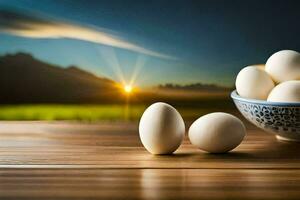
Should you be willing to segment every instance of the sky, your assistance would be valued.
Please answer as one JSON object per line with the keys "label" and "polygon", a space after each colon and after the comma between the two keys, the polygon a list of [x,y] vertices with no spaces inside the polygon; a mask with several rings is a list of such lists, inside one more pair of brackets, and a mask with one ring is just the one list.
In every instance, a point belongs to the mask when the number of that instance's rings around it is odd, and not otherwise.
{"label": "sky", "polygon": [[98,75],[107,77],[117,81],[144,87],[167,83],[186,84],[196,83],[215,84],[226,86],[233,86],[236,74],[246,65],[265,63],[269,56],[275,52],[284,49],[289,49],[300,51],[300,28],[299,24],[300,14],[300,1],[286,1],[246,0],[242,1],[226,0],[169,1],[161,0],[154,1],[148,0],[125,1],[77,0],[0,0],[0,54],[23,52],[30,53],[37,58],[64,67],[74,65]]}

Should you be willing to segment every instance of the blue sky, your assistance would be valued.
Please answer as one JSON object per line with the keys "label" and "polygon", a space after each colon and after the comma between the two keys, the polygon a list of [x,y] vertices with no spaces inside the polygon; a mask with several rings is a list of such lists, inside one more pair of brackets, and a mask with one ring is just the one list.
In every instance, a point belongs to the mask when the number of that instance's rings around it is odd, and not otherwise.
{"label": "blue sky", "polygon": [[198,82],[232,86],[236,75],[241,68],[251,64],[264,63],[269,56],[276,51],[286,49],[300,50],[300,28],[299,24],[300,14],[300,3],[296,1],[235,1],[231,0],[225,1],[218,0],[204,1],[95,1],[48,0],[33,1],[0,0],[0,8],[18,13],[60,23],[74,25],[106,33],[118,38],[129,47],[121,48],[119,44],[115,46],[79,39],[61,37],[57,38],[31,38],[5,32],[0,32],[0,54],[12,53],[20,51],[27,52],[42,60],[65,67],[75,65],[102,76],[106,76],[117,81],[121,81],[120,73],[125,81],[128,82],[137,73],[135,84],[145,86],[168,83],[176,83],[185,84]]}

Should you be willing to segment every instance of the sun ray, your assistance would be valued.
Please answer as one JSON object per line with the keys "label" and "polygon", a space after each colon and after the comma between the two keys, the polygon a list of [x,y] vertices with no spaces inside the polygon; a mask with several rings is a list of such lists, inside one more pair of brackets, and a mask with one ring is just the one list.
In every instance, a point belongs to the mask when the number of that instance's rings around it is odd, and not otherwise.
{"label": "sun ray", "polygon": [[130,85],[134,85],[136,81],[138,76],[142,69],[144,67],[147,60],[147,57],[145,55],[139,54],[138,54],[134,68],[129,84]]}
{"label": "sun ray", "polygon": [[[141,72],[145,65],[147,61],[148,57],[145,55],[141,54],[137,54],[137,55],[133,69],[129,80],[125,78],[121,63],[120,63],[115,51],[113,47],[104,47],[97,45],[95,47],[101,58],[103,58],[109,69],[111,69],[114,75],[117,80],[116,81],[120,84],[117,84],[117,87],[124,91],[126,95],[127,94],[132,93],[133,90],[136,91],[136,87],[138,84],[136,83],[141,73]],[[145,78],[143,75],[143,79]]]}
{"label": "sun ray", "polygon": [[101,56],[105,61],[112,69],[114,73],[117,77],[118,81],[122,83],[122,84],[126,84],[125,77],[124,79],[124,74],[118,59],[113,47],[105,47],[105,48],[98,45],[97,44],[96,48],[100,54]]}

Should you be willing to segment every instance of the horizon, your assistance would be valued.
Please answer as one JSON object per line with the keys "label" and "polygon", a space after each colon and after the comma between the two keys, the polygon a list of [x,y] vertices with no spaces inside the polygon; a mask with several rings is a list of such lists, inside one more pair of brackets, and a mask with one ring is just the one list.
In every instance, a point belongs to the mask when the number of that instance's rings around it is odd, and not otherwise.
{"label": "horizon", "polygon": [[[117,83],[117,84],[121,84],[121,83],[104,76],[100,74],[99,76],[91,71],[84,69],[84,67],[76,65],[62,66],[53,63],[49,63],[42,60],[27,52],[15,52],[17,53],[12,53],[0,54],[0,58],[2,58],[8,56],[16,56],[21,54],[23,55],[32,57],[35,61],[39,61],[52,66],[53,67],[57,67],[62,69],[66,69],[75,68],[87,73],[89,73],[99,78],[105,78],[113,81]],[[210,84],[199,82],[193,82],[184,84],[176,83],[169,82],[169,83],[160,84],[154,85],[147,87],[137,87],[142,89],[161,88],[159,89],[168,88],[179,89],[191,86],[199,85],[204,86],[210,86],[218,88],[222,88],[226,89],[234,87],[233,85],[230,87],[228,87],[212,83]]]}
{"label": "horizon", "polygon": [[[213,84],[228,87],[234,85],[235,77],[239,70],[247,65],[264,63],[270,55],[279,50],[286,49],[300,50],[300,42],[298,38],[300,31],[300,26],[288,26],[292,23],[296,24],[300,16],[299,10],[300,2],[290,0],[285,2],[257,1],[240,2],[236,1],[174,1],[131,1],[131,7],[121,1],[92,1],[88,4],[83,1],[48,1],[38,2],[30,0],[18,1],[0,1],[0,38],[2,42],[0,49],[0,54],[23,52],[28,52],[36,58],[46,62],[63,67],[74,65],[94,74],[105,77],[124,84],[131,84],[140,87],[149,87],[167,83],[186,85],[194,83]],[[268,6],[272,2],[272,7]]]}

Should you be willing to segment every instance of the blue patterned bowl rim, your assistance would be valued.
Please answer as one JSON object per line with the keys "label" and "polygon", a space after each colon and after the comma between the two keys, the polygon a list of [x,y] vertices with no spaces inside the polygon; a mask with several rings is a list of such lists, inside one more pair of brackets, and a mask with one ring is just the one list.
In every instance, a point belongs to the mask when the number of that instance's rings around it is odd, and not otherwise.
{"label": "blue patterned bowl rim", "polygon": [[231,96],[232,99],[249,103],[259,104],[272,106],[276,106],[293,107],[300,107],[300,102],[271,102],[263,100],[259,100],[255,99],[244,98],[238,95],[237,91],[235,90],[233,91],[232,91],[230,96]]}

